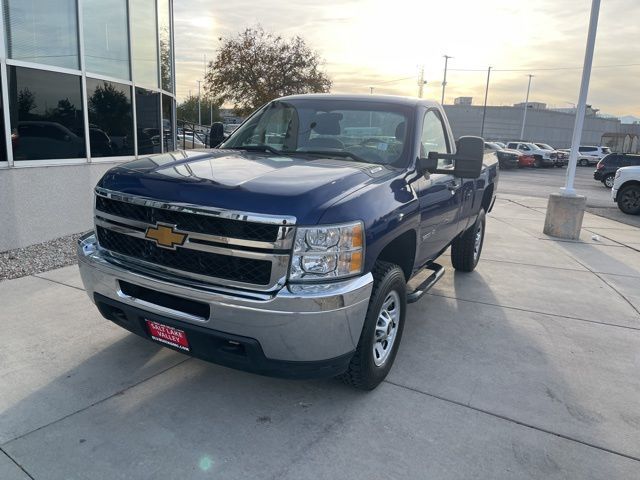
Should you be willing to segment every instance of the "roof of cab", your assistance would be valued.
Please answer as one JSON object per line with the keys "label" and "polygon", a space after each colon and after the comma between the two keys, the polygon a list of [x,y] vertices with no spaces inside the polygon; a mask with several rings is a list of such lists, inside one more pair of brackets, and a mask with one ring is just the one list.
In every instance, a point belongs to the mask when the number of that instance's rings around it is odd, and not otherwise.
{"label": "roof of cab", "polygon": [[423,105],[427,107],[438,107],[437,102],[414,97],[387,95],[354,94],[301,94],[282,97],[275,100],[297,100],[301,99],[320,100],[324,100],[328,99],[333,100],[358,101],[367,102],[386,103],[398,105],[399,104],[414,107],[418,105]]}

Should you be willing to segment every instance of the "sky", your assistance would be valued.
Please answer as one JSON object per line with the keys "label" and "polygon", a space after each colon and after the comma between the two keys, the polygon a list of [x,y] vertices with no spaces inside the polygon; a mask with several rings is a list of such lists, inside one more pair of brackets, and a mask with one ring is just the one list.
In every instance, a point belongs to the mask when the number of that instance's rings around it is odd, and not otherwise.
{"label": "sky", "polygon": [[[332,80],[334,93],[369,93],[372,86],[377,94],[417,95],[418,71],[424,66],[426,84],[423,97],[440,101],[444,66],[443,54],[450,55],[445,104],[460,96],[472,96],[474,104],[483,104],[488,65],[492,68],[488,99],[489,105],[508,105],[524,101],[529,73],[533,74],[530,101],[543,102],[552,107],[570,108],[577,102],[588,27],[591,0],[237,0],[230,1],[180,0],[174,2],[177,91],[179,99],[198,92],[197,80],[203,78],[204,55],[212,59],[220,45],[219,37],[231,36],[249,26],[261,25],[267,30],[286,36],[299,35],[324,58],[324,69]],[[640,116],[640,0],[602,0],[588,103],[608,114]]]}

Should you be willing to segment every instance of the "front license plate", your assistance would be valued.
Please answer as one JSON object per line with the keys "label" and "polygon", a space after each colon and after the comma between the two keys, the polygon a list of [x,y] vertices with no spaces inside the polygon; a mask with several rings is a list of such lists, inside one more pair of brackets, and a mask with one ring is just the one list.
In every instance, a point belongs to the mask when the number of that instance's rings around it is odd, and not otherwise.
{"label": "front license plate", "polygon": [[147,319],[145,319],[151,338],[162,343],[181,349],[185,351],[189,351],[189,344],[187,338],[186,333],[182,330]]}

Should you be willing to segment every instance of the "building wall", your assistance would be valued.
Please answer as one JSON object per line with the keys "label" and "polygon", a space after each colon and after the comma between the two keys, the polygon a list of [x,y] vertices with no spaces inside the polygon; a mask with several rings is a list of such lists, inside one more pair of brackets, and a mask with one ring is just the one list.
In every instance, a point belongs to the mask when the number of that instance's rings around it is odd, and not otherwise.
{"label": "building wall", "polygon": [[91,223],[92,189],[102,174],[113,164],[175,149],[175,79],[173,25],[173,0],[0,0],[0,226],[0,251],[26,246],[88,229]]}
{"label": "building wall", "polygon": [[[527,114],[524,136],[523,140],[547,143],[557,148],[570,148],[573,130],[575,115],[549,110],[528,109]],[[499,107],[489,106],[486,111],[484,133],[483,138],[500,141],[519,140],[522,127],[523,109],[511,107]],[[456,138],[463,135],[481,135],[483,106],[469,106],[445,105],[445,109]],[[585,119],[581,143],[585,144],[600,145],[603,133],[617,133],[628,129],[629,125],[623,125],[616,119],[587,116]],[[640,135],[640,126],[633,126]]]}
{"label": "building wall", "polygon": [[93,188],[102,175],[115,164],[109,163],[7,169],[0,173],[0,242],[0,251],[31,245],[74,233],[78,233],[89,230],[92,224]]}

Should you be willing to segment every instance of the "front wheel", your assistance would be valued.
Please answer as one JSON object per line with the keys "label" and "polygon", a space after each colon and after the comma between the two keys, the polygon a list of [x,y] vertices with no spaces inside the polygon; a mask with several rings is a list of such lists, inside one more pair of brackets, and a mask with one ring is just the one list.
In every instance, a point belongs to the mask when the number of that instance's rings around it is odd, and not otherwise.
{"label": "front wheel", "polygon": [[540,158],[538,157],[536,157],[533,164],[534,168],[541,168],[542,166],[542,162]]}
{"label": "front wheel", "polygon": [[377,261],[373,270],[374,284],[365,321],[355,353],[346,372],[337,378],[354,387],[365,390],[372,390],[384,380],[391,368],[395,359],[403,332],[406,307],[406,285],[403,271],[397,265],[387,262]]}
{"label": "front wheel", "polygon": [[612,188],[614,184],[615,177],[614,174],[609,174],[602,180],[603,184],[608,188]]}
{"label": "front wheel", "polygon": [[473,271],[479,262],[482,250],[485,232],[486,218],[484,209],[481,209],[476,222],[470,227],[459,237],[451,244],[451,259],[453,267],[458,271],[469,272]]}
{"label": "front wheel", "polygon": [[586,159],[580,159],[578,163],[580,166],[587,167],[589,165],[589,161]]}
{"label": "front wheel", "polygon": [[624,213],[635,215],[640,214],[640,185],[630,185],[622,188],[617,194],[617,201],[619,209]]}

